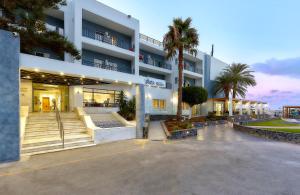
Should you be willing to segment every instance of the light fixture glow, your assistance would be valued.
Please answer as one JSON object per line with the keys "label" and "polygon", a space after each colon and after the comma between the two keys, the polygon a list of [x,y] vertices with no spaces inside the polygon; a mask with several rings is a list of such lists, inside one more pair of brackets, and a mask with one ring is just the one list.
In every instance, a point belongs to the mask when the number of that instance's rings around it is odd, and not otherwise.
{"label": "light fixture glow", "polygon": [[118,83],[118,80],[115,80],[116,83]]}
{"label": "light fixture glow", "polygon": [[127,83],[130,85],[132,85],[132,82],[130,81]]}
{"label": "light fixture glow", "polygon": [[63,76],[65,74],[62,72],[60,72],[60,75]]}
{"label": "light fixture glow", "polygon": [[45,75],[42,75],[42,78],[45,78]]}
{"label": "light fixture glow", "polygon": [[35,68],[34,70],[35,72],[39,72],[39,69]]}

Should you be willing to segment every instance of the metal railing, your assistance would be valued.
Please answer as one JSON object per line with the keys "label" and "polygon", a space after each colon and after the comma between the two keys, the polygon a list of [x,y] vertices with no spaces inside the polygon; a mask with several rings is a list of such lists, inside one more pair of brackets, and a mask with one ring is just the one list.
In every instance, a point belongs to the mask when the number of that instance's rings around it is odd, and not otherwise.
{"label": "metal railing", "polygon": [[142,63],[156,67],[162,68],[170,70],[172,70],[172,65],[164,62],[162,63],[159,62],[155,60],[151,61],[148,61],[144,59],[140,59],[140,63],[141,61]]}
{"label": "metal railing", "polygon": [[[82,36],[89,38],[105,43],[116,46],[120,48],[132,51],[134,51],[134,48],[132,47],[130,47],[131,43],[126,44],[118,39],[118,38],[113,39],[113,37],[109,35],[108,36],[108,32],[94,32],[89,30],[85,28],[84,28],[82,32]],[[128,46],[129,45],[129,48]]]}
{"label": "metal railing", "polygon": [[148,42],[158,46],[161,47],[163,46],[163,43],[162,42],[152,38],[146,35],[142,34],[140,34],[140,39]]}
{"label": "metal railing", "polygon": [[56,102],[54,102],[56,117],[57,122],[58,124],[58,128],[60,132],[60,137],[62,141],[62,145],[64,149],[65,142],[65,140],[64,136],[65,138],[63,124],[61,118],[60,112],[57,106]]}
{"label": "metal railing", "polygon": [[186,66],[184,66],[184,70],[186,70],[200,74],[203,74],[203,69],[199,68],[194,68]]}
{"label": "metal railing", "polygon": [[82,64],[85,65],[94,67],[108,70],[120,72],[131,74],[135,74],[134,73],[133,71],[129,72],[118,70],[121,68],[118,68],[118,64],[117,63],[109,62],[108,60],[98,59],[98,61],[96,62],[83,58],[82,59]]}

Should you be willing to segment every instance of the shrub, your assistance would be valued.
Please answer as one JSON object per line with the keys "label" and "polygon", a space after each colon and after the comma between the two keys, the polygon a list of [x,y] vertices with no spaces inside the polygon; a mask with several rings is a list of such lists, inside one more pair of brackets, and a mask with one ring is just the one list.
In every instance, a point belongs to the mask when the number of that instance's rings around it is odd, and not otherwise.
{"label": "shrub", "polygon": [[127,100],[127,98],[124,92],[125,91],[121,91],[120,93],[119,100],[119,111],[118,113],[127,120],[133,120],[135,119],[136,105],[135,98],[134,96],[131,100]]}

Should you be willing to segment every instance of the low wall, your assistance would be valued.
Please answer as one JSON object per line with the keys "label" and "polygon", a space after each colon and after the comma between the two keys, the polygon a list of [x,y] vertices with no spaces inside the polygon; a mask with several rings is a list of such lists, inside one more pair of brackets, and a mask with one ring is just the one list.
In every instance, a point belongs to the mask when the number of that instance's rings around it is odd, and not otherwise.
{"label": "low wall", "polygon": [[292,133],[284,132],[272,131],[260,129],[255,128],[241,125],[235,124],[233,124],[233,128],[236,130],[243,132],[249,133],[249,134],[270,139],[278,141],[282,141],[295,143],[300,144],[300,133]]}
{"label": "low wall", "polygon": [[136,127],[117,127],[113,128],[99,128],[94,130],[94,140],[95,144],[108,143],[106,142],[118,141],[122,140],[135,139],[136,137]]}
{"label": "low wall", "polygon": [[84,107],[83,110],[88,114],[101,114],[114,112],[118,112],[119,110],[119,108],[115,107]]}

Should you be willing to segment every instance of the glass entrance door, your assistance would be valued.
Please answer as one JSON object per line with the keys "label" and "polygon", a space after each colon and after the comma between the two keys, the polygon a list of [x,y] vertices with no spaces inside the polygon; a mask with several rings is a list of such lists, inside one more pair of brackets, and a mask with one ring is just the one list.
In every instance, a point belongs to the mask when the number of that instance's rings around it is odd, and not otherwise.
{"label": "glass entrance door", "polygon": [[222,116],[224,112],[224,103],[222,102],[215,102],[214,105],[214,110],[216,114],[216,116]]}
{"label": "glass entrance door", "polygon": [[54,111],[54,103],[56,102],[57,105],[59,109],[63,112],[65,112],[69,110],[69,87],[67,86],[55,85],[41,84],[33,83],[33,112],[47,112]]}

